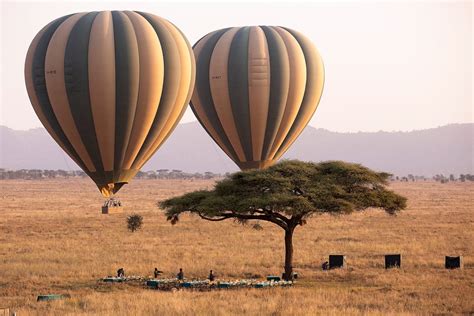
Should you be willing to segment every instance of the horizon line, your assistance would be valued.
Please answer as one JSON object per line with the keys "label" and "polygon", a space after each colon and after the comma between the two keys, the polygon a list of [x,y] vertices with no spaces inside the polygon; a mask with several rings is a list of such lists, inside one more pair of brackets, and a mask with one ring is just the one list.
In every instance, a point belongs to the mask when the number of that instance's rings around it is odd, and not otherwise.
{"label": "horizon line", "polygon": [[[458,122],[448,123],[432,127],[422,128],[417,128],[409,130],[369,130],[347,131],[343,131],[331,130],[327,128],[323,127],[317,127],[312,125],[308,125],[304,128],[310,127],[319,130],[323,130],[335,133],[347,134],[364,133],[378,133],[382,132],[389,133],[405,133],[421,131],[439,128],[455,125],[467,125],[471,124],[474,125],[474,121],[470,122]],[[17,129],[10,127],[6,125],[0,124],[0,127],[4,127],[14,131],[25,132],[37,129],[46,129],[42,126],[33,127],[26,129]],[[200,123],[196,120],[191,121],[179,123],[176,127],[180,125]]]}

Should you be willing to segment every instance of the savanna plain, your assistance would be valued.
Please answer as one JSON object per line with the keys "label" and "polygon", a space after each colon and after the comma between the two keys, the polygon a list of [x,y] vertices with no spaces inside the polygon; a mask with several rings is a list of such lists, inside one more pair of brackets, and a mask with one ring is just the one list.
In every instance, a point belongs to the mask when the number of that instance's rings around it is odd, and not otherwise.
{"label": "savanna plain", "polygon": [[[181,266],[187,278],[205,278],[212,268],[219,279],[230,280],[281,273],[283,269],[283,230],[270,224],[262,223],[263,231],[229,221],[207,222],[193,216],[183,216],[178,224],[172,226],[157,205],[157,201],[197,189],[212,188],[215,180],[136,180],[122,189],[119,196],[125,207],[124,214],[101,215],[100,208],[103,201],[92,181],[85,179],[53,179],[49,180],[0,180],[0,308],[8,308],[20,315],[215,315],[238,314],[265,315],[372,314],[474,314],[474,184],[457,182],[443,184],[434,182],[391,182],[390,188],[408,198],[408,208],[394,217],[377,210],[340,216],[322,215],[311,218],[305,226],[298,227],[294,236],[294,269],[300,276],[292,288],[237,289],[202,292],[187,290],[163,292],[125,283],[105,284],[98,279],[113,274],[122,266],[127,275],[151,276],[155,266],[164,271],[164,277],[174,277]],[[322,272],[320,266],[329,254],[346,254],[346,268]],[[464,255],[464,269],[444,270],[444,255]],[[384,254],[402,253],[401,269],[384,270]],[[143,228],[133,233],[127,230],[126,219],[132,212],[143,216]],[[51,293],[70,294],[70,298],[47,302],[36,302],[37,295]]]}

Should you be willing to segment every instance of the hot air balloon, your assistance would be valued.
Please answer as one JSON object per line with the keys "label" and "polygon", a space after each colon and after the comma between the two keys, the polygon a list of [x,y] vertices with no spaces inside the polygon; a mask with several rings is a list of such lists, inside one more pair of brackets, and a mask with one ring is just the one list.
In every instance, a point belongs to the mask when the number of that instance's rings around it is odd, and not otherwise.
{"label": "hot air balloon", "polygon": [[43,28],[32,41],[27,54],[25,66],[25,78],[27,90],[35,112],[46,129],[59,145],[84,171],[96,184],[104,197],[110,197],[132,178],[167,138],[180,120],[190,99],[195,78],[195,64],[192,49],[181,31],[169,21],[148,13],[129,11],[105,11],[73,14],[56,19]]}
{"label": "hot air balloon", "polygon": [[316,48],[308,38],[296,31],[287,28],[274,26],[229,27],[206,35],[193,46],[196,62],[196,84],[191,100],[191,108],[201,124],[219,146],[241,169],[264,168],[271,165],[282,156],[303,130],[316,110],[322,93],[324,80],[324,69],[322,60]]}

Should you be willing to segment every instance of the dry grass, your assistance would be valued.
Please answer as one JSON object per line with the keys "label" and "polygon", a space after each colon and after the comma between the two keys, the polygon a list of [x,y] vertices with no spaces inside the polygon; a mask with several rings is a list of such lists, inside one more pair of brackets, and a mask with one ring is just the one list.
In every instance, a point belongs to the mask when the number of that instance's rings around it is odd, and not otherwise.
{"label": "dry grass", "polygon": [[[409,198],[409,208],[394,218],[376,210],[341,217],[317,216],[295,231],[295,269],[302,278],[294,288],[238,290],[207,292],[158,292],[124,284],[102,285],[97,282],[98,278],[115,273],[118,267],[124,267],[127,275],[151,275],[154,266],[165,271],[166,276],[173,276],[181,266],[187,277],[204,277],[211,268],[223,279],[240,278],[247,274],[281,274],[283,261],[283,233],[279,228],[264,224],[264,231],[258,231],[230,222],[211,223],[192,217],[183,217],[179,224],[171,226],[156,206],[156,201],[177,194],[213,185],[213,181],[136,181],[125,187],[120,195],[127,211],[123,214],[100,215],[101,199],[93,184],[87,180],[60,180],[28,181],[6,180],[0,182],[0,307],[10,307],[22,314],[98,314],[102,315],[171,314],[219,315],[226,314],[377,314],[474,313],[474,260],[473,207],[474,183],[455,183],[443,184],[424,182],[392,184],[393,189]],[[331,253],[341,253],[347,256],[348,269],[328,272],[320,271],[320,264]],[[144,226],[139,232],[131,233],[126,228],[125,217],[133,211],[144,216]],[[444,255],[464,254],[465,269],[449,271],[444,269]],[[384,253],[402,253],[402,270],[383,270]],[[52,302],[36,302],[37,294],[70,293],[71,299]]]}

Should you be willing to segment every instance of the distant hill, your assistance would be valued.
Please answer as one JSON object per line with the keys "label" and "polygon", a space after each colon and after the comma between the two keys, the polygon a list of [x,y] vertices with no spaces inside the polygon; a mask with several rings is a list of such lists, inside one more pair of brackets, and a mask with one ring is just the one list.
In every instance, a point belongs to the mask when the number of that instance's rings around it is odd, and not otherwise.
{"label": "distant hill", "polygon": [[[360,163],[377,170],[383,170],[399,175],[411,174],[429,176],[439,173],[448,174],[474,173],[473,151],[474,124],[455,124],[429,129],[409,132],[339,133],[308,126],[284,157],[315,161],[328,160],[342,160]],[[201,172],[210,171],[220,173],[238,170],[234,164],[213,142],[197,122],[193,122],[179,125],[168,140],[144,167],[143,170],[169,169],[180,169],[187,172]],[[74,170],[78,168],[51,138],[42,127],[25,131],[14,130],[0,125],[0,168],[15,169],[57,169]]]}

